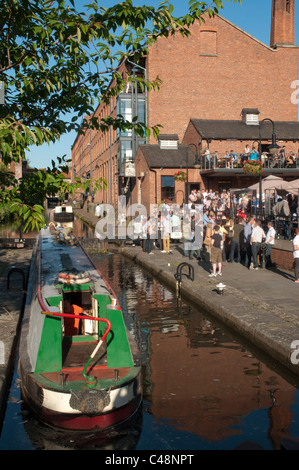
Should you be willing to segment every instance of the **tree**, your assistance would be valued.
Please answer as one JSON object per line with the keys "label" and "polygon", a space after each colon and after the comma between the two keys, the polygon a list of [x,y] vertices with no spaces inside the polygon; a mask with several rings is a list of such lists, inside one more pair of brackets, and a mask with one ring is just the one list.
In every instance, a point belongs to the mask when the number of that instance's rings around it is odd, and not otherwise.
{"label": "tree", "polygon": [[[99,7],[97,0],[91,0],[81,12],[77,7],[75,0],[2,0],[0,6],[0,80],[5,86],[5,101],[0,107],[0,149],[2,161],[7,165],[12,160],[19,161],[30,146],[53,142],[59,139],[61,135],[73,129],[79,132],[81,128],[80,124],[85,115],[92,115],[95,103],[102,100],[109,100],[110,96],[120,92],[125,86],[124,80],[118,72],[118,63],[129,55],[135,63],[146,54],[148,47],[160,37],[177,34],[190,35],[189,26],[195,22],[204,20],[204,14],[214,15],[224,4],[219,0],[211,1],[210,6],[205,2],[190,0],[188,13],[179,19],[173,16],[173,7],[168,1],[160,4],[157,8],[150,6],[133,6],[133,0],[125,0],[109,8]],[[139,133],[158,132],[158,128],[146,129],[144,122],[126,122],[122,116],[103,118],[100,122],[92,117],[88,124],[105,132],[111,125],[124,130],[133,127]],[[151,82],[138,78],[139,85],[145,87],[149,90],[160,86],[158,78]],[[51,180],[56,174],[57,182],[61,182],[54,166],[46,172]],[[7,192],[1,199],[10,199]],[[112,82],[116,83],[114,87],[107,86]],[[12,190],[11,197],[16,196]]]}

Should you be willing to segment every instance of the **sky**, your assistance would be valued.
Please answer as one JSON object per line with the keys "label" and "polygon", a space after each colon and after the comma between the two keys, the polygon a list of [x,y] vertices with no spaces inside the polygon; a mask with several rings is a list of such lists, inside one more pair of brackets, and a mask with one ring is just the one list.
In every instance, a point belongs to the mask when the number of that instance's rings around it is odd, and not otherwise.
{"label": "sky", "polygon": [[[234,0],[227,1],[223,0],[224,8],[219,13],[224,17],[254,37],[269,46],[270,40],[271,12],[272,0],[242,0],[242,4],[234,3]],[[74,131],[61,137],[60,141],[50,145],[46,144],[39,147],[32,146],[29,153],[27,152],[26,157],[31,167],[44,168],[51,165],[51,160],[57,161],[57,157],[61,157],[65,154],[67,159],[71,159],[71,147],[75,140],[76,134]],[[170,0],[175,8],[174,15],[179,16],[183,15],[187,12],[189,0]],[[296,27],[299,23],[299,1],[297,0],[295,18],[296,44],[299,44],[299,27]],[[137,5],[147,5],[158,6],[163,0],[137,0],[133,3]],[[107,7],[119,2],[106,0],[98,0],[99,5]],[[86,0],[76,0],[76,5],[81,7],[89,1]]]}

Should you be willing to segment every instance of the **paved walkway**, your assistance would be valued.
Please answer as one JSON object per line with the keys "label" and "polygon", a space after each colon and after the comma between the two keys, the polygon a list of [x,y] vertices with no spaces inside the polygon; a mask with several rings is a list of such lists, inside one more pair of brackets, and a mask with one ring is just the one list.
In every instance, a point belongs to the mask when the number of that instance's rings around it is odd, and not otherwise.
{"label": "paved walkway", "polygon": [[8,389],[12,375],[22,315],[26,292],[23,289],[23,274],[17,271],[12,272],[9,278],[9,284],[7,284],[8,274],[12,268],[20,269],[25,275],[27,281],[27,277],[32,253],[31,249],[8,249],[0,248],[0,289],[1,293],[0,316],[0,431],[6,403]]}

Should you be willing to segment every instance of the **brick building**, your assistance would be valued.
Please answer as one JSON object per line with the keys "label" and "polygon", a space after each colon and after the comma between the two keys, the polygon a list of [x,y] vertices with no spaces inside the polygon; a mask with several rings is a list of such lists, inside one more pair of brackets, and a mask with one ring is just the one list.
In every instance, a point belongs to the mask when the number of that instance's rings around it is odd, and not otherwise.
{"label": "brick building", "polygon": [[[145,197],[152,203],[163,194],[166,175],[171,177],[180,169],[188,170],[190,184],[206,186],[210,184],[218,185],[220,179],[197,168],[186,167],[180,143],[191,152],[196,150],[199,154],[208,146],[213,152],[216,146],[218,151],[232,150],[239,151],[247,142],[251,147],[258,139],[259,122],[269,117],[276,123],[289,123],[289,131],[283,137],[278,135],[279,145],[292,145],[291,150],[298,152],[299,147],[297,90],[298,86],[298,67],[299,47],[294,44],[294,12],[295,0],[273,0],[272,7],[270,46],[264,44],[219,15],[212,18],[206,17],[205,22],[191,26],[191,36],[187,38],[179,36],[161,38],[149,48],[149,52],[142,63],[136,64],[127,61],[120,64],[119,69],[125,78],[128,73],[145,75],[150,81],[159,76],[162,81],[160,90],[145,94],[129,85],[124,93],[112,99],[109,105],[101,104],[94,113],[98,118],[121,113],[129,120],[138,115],[150,127],[161,123],[163,135],[178,135],[177,149],[159,149],[162,142],[157,143],[152,136],[148,139],[142,139],[132,133],[121,134],[111,130],[107,132],[88,131],[84,136],[78,135],[72,148],[73,167],[76,175],[85,178],[97,178],[102,176],[108,181],[108,190],[96,194],[95,200],[115,203],[118,194],[126,194],[129,202],[142,202]],[[213,135],[206,137],[193,123],[213,121],[216,125],[243,122],[247,134],[232,137],[225,135],[213,141]],[[258,121],[245,126],[242,113],[243,109],[258,109]],[[263,145],[270,144],[266,123],[262,128]],[[175,155],[172,165],[165,166],[165,151]],[[227,184],[243,184],[232,175]],[[181,191],[182,182],[176,180],[174,192]],[[288,172],[296,178],[295,170]],[[150,160],[151,150],[154,157]]]}

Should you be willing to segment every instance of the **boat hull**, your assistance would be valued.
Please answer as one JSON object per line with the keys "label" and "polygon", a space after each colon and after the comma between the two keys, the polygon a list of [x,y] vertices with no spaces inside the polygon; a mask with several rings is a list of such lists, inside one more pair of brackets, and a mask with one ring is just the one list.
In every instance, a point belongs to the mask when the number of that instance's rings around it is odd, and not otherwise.
{"label": "boat hull", "polygon": [[68,222],[72,222],[74,219],[74,213],[72,212],[56,212],[58,213],[54,213],[53,218],[54,222],[61,222],[59,223]]}
{"label": "boat hull", "polygon": [[83,431],[89,431],[104,430],[122,423],[128,419],[137,411],[141,404],[142,400],[142,395],[141,372],[139,371],[136,377],[129,382],[110,390],[92,389],[87,388],[75,391],[70,389],[60,390],[55,390],[55,388],[45,387],[29,374],[22,370],[22,366],[20,363],[21,387],[22,395],[32,413],[41,421],[53,427],[66,430]]}

